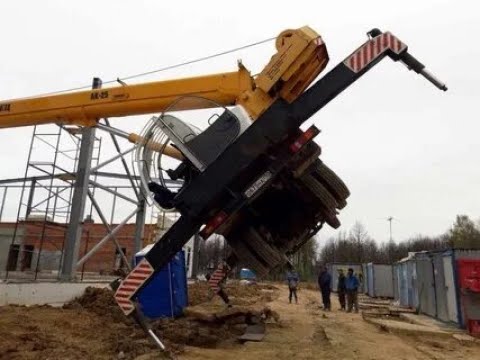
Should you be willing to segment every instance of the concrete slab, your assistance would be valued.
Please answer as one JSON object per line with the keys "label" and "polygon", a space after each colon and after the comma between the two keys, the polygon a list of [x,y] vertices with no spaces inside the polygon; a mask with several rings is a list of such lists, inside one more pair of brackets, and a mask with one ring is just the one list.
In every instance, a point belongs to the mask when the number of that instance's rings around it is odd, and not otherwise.
{"label": "concrete slab", "polygon": [[237,339],[243,342],[244,341],[251,341],[258,342],[263,340],[265,336],[265,325],[263,324],[254,324],[256,325],[251,325],[247,326],[245,333],[241,336]]}
{"label": "concrete slab", "polygon": [[445,323],[431,317],[421,314],[400,313],[399,318],[409,323],[414,324],[432,327],[435,328],[453,333],[464,333],[464,331],[453,325]]}
{"label": "concrete slab", "polygon": [[360,304],[371,305],[390,305],[391,301],[391,300],[386,299],[370,298],[362,298],[364,299],[360,299],[359,302]]}
{"label": "concrete slab", "polygon": [[245,333],[245,334],[239,337],[238,338],[239,341],[243,342],[250,341],[255,342],[259,342],[263,340],[265,336],[265,334],[259,334]]}
{"label": "concrete slab", "polygon": [[365,317],[364,316],[364,320],[378,327],[379,329],[393,333],[401,334],[406,335],[425,335],[443,337],[451,337],[452,333],[435,327],[413,324],[405,322],[392,320],[380,319]]}
{"label": "concrete slab", "polygon": [[391,315],[389,310],[387,309],[367,309],[369,310],[364,310],[362,311],[362,315],[363,317],[367,317],[384,318]]}
{"label": "concrete slab", "polygon": [[51,282],[35,282],[33,283],[0,283],[0,306],[11,305],[23,305],[27,306],[36,305],[45,305],[60,306],[78,296],[82,295],[88,286],[104,288],[108,286],[109,282],[89,282],[73,283]]}
{"label": "concrete slab", "polygon": [[362,309],[388,309],[388,305],[383,304],[365,303],[359,303],[359,308]]}
{"label": "concrete slab", "polygon": [[392,314],[404,314],[402,313],[416,314],[416,310],[411,308],[402,307],[398,306],[389,306],[388,309]]}
{"label": "concrete slab", "polygon": [[464,344],[479,343],[480,343],[480,339],[478,339],[474,337],[467,334],[454,334],[453,337],[457,340]]}

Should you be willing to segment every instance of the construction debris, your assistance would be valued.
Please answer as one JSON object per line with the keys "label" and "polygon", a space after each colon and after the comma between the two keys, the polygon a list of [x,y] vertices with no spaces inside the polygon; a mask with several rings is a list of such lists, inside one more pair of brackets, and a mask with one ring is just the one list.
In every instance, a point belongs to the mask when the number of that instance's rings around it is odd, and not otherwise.
{"label": "construction debris", "polygon": [[423,315],[418,315],[411,309],[388,305],[388,303],[373,303],[368,300],[360,303],[360,308],[367,309],[361,312],[364,320],[376,326],[382,331],[404,335],[429,336],[451,337],[465,332],[451,325],[445,324],[433,318]]}
{"label": "construction debris", "polygon": [[453,325],[442,322],[434,318],[421,314],[400,313],[399,318],[402,320],[409,323],[436,328],[445,331],[452,333],[464,333],[464,330],[460,329]]}
{"label": "construction debris", "polygon": [[245,333],[241,336],[237,339],[243,342],[247,341],[251,341],[258,342],[263,340],[265,336],[265,324],[261,323],[259,324],[255,324],[247,326]]}
{"label": "construction debris", "polygon": [[454,334],[453,337],[461,343],[463,344],[467,344],[480,343],[480,340],[475,338],[474,337],[467,334]]}
{"label": "construction debris", "polygon": [[[153,343],[146,339],[141,329],[129,318],[125,317],[115,302],[111,290],[91,287],[86,289],[84,294],[59,308],[47,306],[22,307],[16,306],[0,307],[0,359],[84,359],[88,358],[103,359],[123,359],[128,360],[152,354],[155,359],[161,356]],[[209,301],[206,283],[193,284],[189,289],[190,303],[195,305],[188,308],[183,317],[176,319],[161,319],[152,321],[153,330],[160,335],[172,353],[177,354],[184,352],[185,346],[204,348],[215,348],[221,343],[239,343],[237,338],[252,331],[249,326],[262,324],[266,321],[279,321],[279,316],[265,305],[265,299],[276,295],[269,294],[266,298],[264,290],[270,286],[255,285],[245,286],[233,282],[228,284],[229,290],[235,297],[235,302],[247,304],[255,301],[256,305],[244,305],[227,308],[215,297]],[[266,289],[275,293],[274,289]]]}

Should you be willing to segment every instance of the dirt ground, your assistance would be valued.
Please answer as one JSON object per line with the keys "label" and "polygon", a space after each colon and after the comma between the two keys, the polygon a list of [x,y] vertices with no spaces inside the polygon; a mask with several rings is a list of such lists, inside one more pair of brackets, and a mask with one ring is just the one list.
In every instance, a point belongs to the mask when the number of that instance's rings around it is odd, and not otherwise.
{"label": "dirt ground", "polygon": [[[0,359],[24,360],[29,359],[49,360],[64,359],[135,359],[142,355],[147,355],[154,360],[163,357],[152,342],[134,322],[123,315],[114,301],[112,291],[105,289],[88,288],[83,296],[59,308],[44,306],[12,306],[0,307]],[[220,344],[228,344],[235,343],[238,336],[246,329],[233,321],[215,321],[206,323],[195,318],[183,317],[175,320],[167,319],[156,321],[151,325],[174,355],[183,354],[186,345],[202,348],[216,347]],[[227,291],[231,297],[234,306],[244,308],[249,305],[258,304],[262,305],[274,299],[276,289],[270,285],[244,286],[237,284],[227,285]],[[204,308],[211,312],[220,312],[226,310],[225,306],[217,296],[209,300],[208,286],[204,283],[189,285],[189,304],[198,309]]]}
{"label": "dirt ground", "polygon": [[[289,304],[287,300],[287,289],[283,287],[264,286],[248,287],[238,285],[227,288],[235,305],[246,306],[267,303],[270,309],[278,313],[281,319],[279,323],[274,322],[268,323],[265,339],[261,342],[240,344],[235,338],[242,332],[240,324],[216,323],[203,323],[187,317],[156,322],[153,327],[178,359],[362,359],[366,360],[383,359],[480,359],[480,343],[463,344],[453,338],[443,338],[396,335],[381,330],[363,320],[360,314],[347,314],[337,310],[335,298],[333,311],[324,313],[319,306],[319,296],[316,291],[305,289],[299,291],[299,305]],[[162,356],[140,330],[122,315],[113,302],[110,291],[92,290],[81,298],[69,304],[62,309],[45,306],[37,307],[18,307],[14,306],[0,307],[0,359],[53,359],[130,359],[145,360],[162,358]],[[190,291],[191,302],[196,308],[222,306],[218,299],[209,302],[205,285],[195,285]]]}
{"label": "dirt ground", "polygon": [[339,311],[334,297],[333,300],[333,312],[324,312],[320,308],[320,297],[318,292],[306,289],[299,292],[299,305],[289,304],[287,300],[287,289],[282,286],[278,298],[269,305],[272,309],[280,314],[282,320],[280,325],[271,325],[263,342],[257,343],[247,343],[242,346],[229,347],[213,349],[198,349],[188,347],[181,359],[233,359],[237,360],[250,359],[355,359],[373,360],[378,359],[398,360],[403,359],[464,359],[473,360],[480,359],[480,344],[463,345],[453,338],[449,339],[429,337],[399,336],[381,330],[363,320],[360,314],[350,314]]}

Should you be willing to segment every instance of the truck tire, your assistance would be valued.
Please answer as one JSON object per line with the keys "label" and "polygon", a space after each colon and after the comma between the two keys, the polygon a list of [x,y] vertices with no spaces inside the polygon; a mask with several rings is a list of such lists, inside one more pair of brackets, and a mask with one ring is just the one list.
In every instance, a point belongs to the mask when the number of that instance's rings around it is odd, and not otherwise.
{"label": "truck tire", "polygon": [[262,277],[268,274],[270,269],[263,264],[246,246],[241,239],[238,239],[230,245],[240,262],[242,262],[250,269],[255,271],[257,276]]}
{"label": "truck tire", "polygon": [[331,214],[333,215],[327,215],[325,219],[328,225],[335,229],[339,228],[341,225],[341,224],[338,218],[335,214]]}
{"label": "truck tire", "polygon": [[321,160],[317,159],[313,166],[313,175],[324,185],[335,198],[337,201],[338,207],[336,208],[340,209],[344,208],[347,204],[346,199],[349,197],[350,193],[349,189],[336,173],[327,166]]}
{"label": "truck tire", "polygon": [[251,249],[254,249],[257,254],[268,264],[274,267],[283,262],[283,254],[277,249],[273,246],[268,243],[254,227],[249,226],[245,232],[245,241],[249,244]]}
{"label": "truck tire", "polygon": [[337,200],[337,209],[341,210],[341,209],[345,208],[346,204],[347,206],[347,201],[345,200]]}
{"label": "truck tire", "polygon": [[313,176],[310,174],[304,174],[301,178],[302,183],[313,193],[327,210],[333,212],[335,208],[337,208],[338,204],[335,198],[323,184]]}

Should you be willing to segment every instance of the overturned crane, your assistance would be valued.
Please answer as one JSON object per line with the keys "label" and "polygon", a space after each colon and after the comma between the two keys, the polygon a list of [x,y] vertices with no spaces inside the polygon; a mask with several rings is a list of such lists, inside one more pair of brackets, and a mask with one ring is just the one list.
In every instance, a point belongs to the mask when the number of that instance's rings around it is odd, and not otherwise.
{"label": "overturned crane", "polygon": [[[164,266],[192,235],[199,231],[206,240],[213,232],[224,235],[234,252],[227,260],[226,269],[240,259],[262,276],[272,268],[287,262],[287,254],[294,252],[326,223],[335,228],[340,225],[336,215],[345,206],[349,192],[343,181],[319,159],[320,148],[312,139],[320,132],[313,126],[303,133],[299,126],[385,57],[404,63],[408,68],[424,76],[441,90],[447,90],[446,86],[429,73],[424,66],[409,53],[406,45],[392,34],[375,29],[369,32],[370,39],[306,91],[293,94],[281,88],[291,79],[282,77],[292,72],[286,63],[288,51],[296,46],[295,38],[280,37],[277,43],[278,52],[256,80],[261,84],[264,77],[274,82],[261,94],[267,94],[273,89],[282,89],[276,93],[281,94],[250,123],[238,113],[227,110],[204,132],[195,135],[194,129],[185,129],[181,120],[166,114],[155,119],[154,125],[166,133],[186,158],[178,168],[171,172],[173,179],[182,178],[186,181],[181,191],[170,195],[161,187],[151,184],[150,188],[156,192],[158,201],[179,210],[182,216],[159,241],[119,287],[116,294],[117,302],[127,315],[134,310],[133,298],[155,271]],[[324,68],[328,59],[325,45],[317,35],[310,39],[315,46],[317,66],[313,74]],[[314,76],[304,76],[297,87],[305,89]],[[218,272],[211,281],[213,288],[221,277]],[[307,70],[312,57],[302,67]]]}
{"label": "overturned crane", "polygon": [[[275,267],[288,262],[287,255],[296,251],[326,223],[335,228],[341,225],[336,215],[345,205],[350,192],[342,180],[319,159],[320,148],[313,140],[319,131],[314,125],[304,132],[299,129],[303,123],[385,57],[401,62],[443,91],[447,87],[429,73],[408,51],[407,45],[390,33],[374,29],[368,33],[369,39],[343,61],[306,90],[328,63],[326,47],[320,36],[307,26],[300,29],[283,31],[276,40],[277,52],[257,77],[252,77],[241,64],[237,72],[161,82],[124,86],[66,94],[0,102],[0,127],[52,123],[96,126],[120,135],[121,131],[97,123],[100,118],[162,112],[158,117],[154,117],[142,135],[124,134],[131,141],[139,144],[138,152],[145,186],[161,206],[178,210],[182,216],[155,244],[133,271],[118,286],[114,297],[124,313],[142,316],[136,305],[136,296],[156,271],[160,270],[182,247],[189,238],[198,232],[205,239],[215,232],[224,236],[233,250],[223,266],[211,276],[210,285],[218,291],[218,284],[228,269],[240,259],[262,276]],[[172,180],[183,180],[183,187],[175,194],[163,185],[161,179],[150,176],[152,152],[163,152],[180,160],[179,166],[166,171]],[[184,109],[219,108],[223,110],[203,132],[181,120],[171,113]]]}

